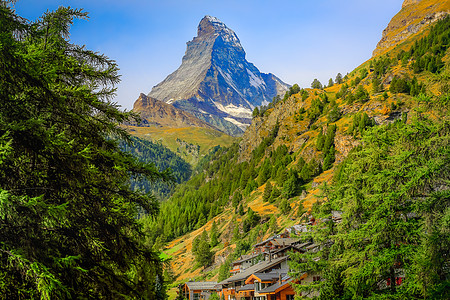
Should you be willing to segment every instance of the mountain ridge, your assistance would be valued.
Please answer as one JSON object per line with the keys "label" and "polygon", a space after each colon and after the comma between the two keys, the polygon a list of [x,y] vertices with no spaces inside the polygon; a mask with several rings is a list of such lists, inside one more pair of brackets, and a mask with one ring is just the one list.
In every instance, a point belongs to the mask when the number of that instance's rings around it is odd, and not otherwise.
{"label": "mountain ridge", "polygon": [[428,25],[432,24],[439,20],[443,19],[446,15],[450,14],[450,1],[430,0],[405,0],[400,11],[392,18],[386,28],[383,30],[382,37],[378,43],[371,56],[374,57],[379,56],[419,32]]}
{"label": "mountain ridge", "polygon": [[140,126],[164,126],[173,128],[194,127],[201,127],[219,130],[208,123],[201,120],[189,113],[157,99],[148,96],[143,93],[141,93],[139,97],[135,102],[133,107],[133,111],[139,114],[143,120]]}
{"label": "mountain ridge", "polygon": [[283,94],[290,87],[274,75],[262,73],[252,64],[245,59],[245,52],[235,32],[228,28],[225,24],[215,17],[205,16],[200,22],[198,27],[197,36],[187,43],[187,48],[180,67],[152,89],[148,96],[173,105],[184,110],[232,135],[241,135],[250,122],[253,109],[257,106],[268,104],[275,96]]}

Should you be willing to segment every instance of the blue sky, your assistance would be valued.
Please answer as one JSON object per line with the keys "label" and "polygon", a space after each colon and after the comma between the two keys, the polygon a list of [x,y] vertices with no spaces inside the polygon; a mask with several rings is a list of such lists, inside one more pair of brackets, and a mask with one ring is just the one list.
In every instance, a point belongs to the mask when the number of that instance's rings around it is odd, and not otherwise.
{"label": "blue sky", "polygon": [[148,93],[151,89],[179,66],[186,49],[186,43],[196,36],[198,23],[206,15],[215,16],[236,32],[247,54],[247,60],[253,63],[262,72],[271,72],[289,84],[297,83],[302,87],[309,87],[315,77],[325,84],[339,72],[346,74],[371,57],[372,52],[391,18],[400,10],[403,0],[226,0],[150,0],[146,1],[130,0],[20,0],[14,5],[18,14],[31,20],[38,18],[45,10],[54,10],[60,5],[82,8],[89,13],[90,19],[77,21],[71,31],[71,39],[74,43],[85,45],[90,49],[104,53],[118,62],[122,81],[118,86],[116,102],[126,109],[130,109],[141,92]]}

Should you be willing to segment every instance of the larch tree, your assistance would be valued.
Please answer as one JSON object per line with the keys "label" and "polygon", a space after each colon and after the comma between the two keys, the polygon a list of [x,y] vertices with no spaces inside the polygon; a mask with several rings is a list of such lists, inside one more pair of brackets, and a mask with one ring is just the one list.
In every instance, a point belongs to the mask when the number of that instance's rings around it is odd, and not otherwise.
{"label": "larch tree", "polygon": [[336,76],[335,82],[338,84],[339,84],[343,83],[343,78],[341,73],[338,73]]}
{"label": "larch tree", "polygon": [[311,88],[316,89],[323,89],[323,85],[321,83],[318,79],[314,79],[312,83],[311,84]]}
{"label": "larch tree", "polygon": [[151,166],[141,164],[118,148],[118,139],[128,140],[127,134],[117,125],[132,118],[133,114],[121,112],[111,100],[114,95],[114,85],[119,82],[118,68],[115,62],[102,55],[70,42],[68,32],[75,18],[87,19],[87,14],[81,10],[61,7],[54,12],[48,12],[35,22],[29,22],[17,15],[12,8],[14,1],[0,1],[0,267],[0,295],[7,299],[113,299],[164,299],[164,293],[161,263],[157,254],[143,246],[144,235],[136,217],[137,208],[142,208],[150,214],[155,214],[158,209],[156,199],[130,190],[130,177],[146,177],[152,180],[168,177]]}

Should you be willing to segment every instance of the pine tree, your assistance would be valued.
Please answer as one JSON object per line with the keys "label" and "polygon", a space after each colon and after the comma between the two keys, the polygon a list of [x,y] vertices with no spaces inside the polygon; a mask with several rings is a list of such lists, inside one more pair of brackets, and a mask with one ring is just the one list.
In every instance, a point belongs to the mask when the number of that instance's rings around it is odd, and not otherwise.
{"label": "pine tree", "polygon": [[283,186],[283,197],[287,199],[288,199],[296,195],[297,191],[297,180],[298,182],[297,176],[295,172],[291,170],[285,184]]}
{"label": "pine tree", "polygon": [[266,182],[269,177],[271,172],[271,168],[269,160],[265,160],[260,169],[258,179],[258,185],[261,186]]}
{"label": "pine tree", "polygon": [[290,212],[291,208],[289,203],[287,199],[283,199],[280,204],[280,213],[284,215],[288,214]]}
{"label": "pine tree", "polygon": [[292,95],[296,94],[300,92],[300,88],[298,84],[294,84],[291,88],[290,86],[289,93],[291,95]]}
{"label": "pine tree", "polygon": [[244,211],[242,203],[239,205],[238,212],[238,213],[240,216],[244,215]]}
{"label": "pine tree", "polygon": [[229,255],[225,261],[225,262],[220,265],[219,270],[218,281],[222,281],[230,277],[230,267],[232,260],[232,256],[234,255]]}
{"label": "pine tree", "polygon": [[269,202],[270,198],[272,191],[272,184],[269,182],[268,181],[265,187],[263,197],[263,201],[267,202],[268,200]]}
{"label": "pine tree", "polygon": [[328,83],[328,87],[332,87],[334,84],[333,80],[334,79],[330,78]]}
{"label": "pine tree", "polygon": [[218,237],[219,233],[218,232],[217,224],[216,223],[214,219],[211,229],[210,237],[211,243],[210,241],[211,247],[214,247],[219,244]]}
{"label": "pine tree", "polygon": [[378,77],[376,77],[372,79],[372,93],[378,93],[382,91],[382,88],[381,83]]}
{"label": "pine tree", "polygon": [[323,86],[318,79],[314,79],[312,83],[311,84],[311,88],[316,89],[323,89]]}
{"label": "pine tree", "polygon": [[212,263],[212,259],[214,255],[212,251],[211,252],[211,247],[208,240],[209,240],[208,236],[206,231],[204,230],[199,240],[197,248],[195,253],[194,253],[197,264],[204,267],[208,266]]}
{"label": "pine tree", "polygon": [[[316,149],[319,151],[321,151],[323,148],[325,140],[325,136],[323,135],[323,131],[321,127],[317,138],[316,145]],[[301,158],[303,162],[304,165],[304,160]],[[303,165],[302,166],[303,168]]]}
{"label": "pine tree", "polygon": [[255,107],[252,114],[253,118],[260,116],[260,112],[258,108],[259,107]]}
{"label": "pine tree", "polygon": [[234,242],[238,241],[241,237],[240,230],[239,231],[239,226],[236,225],[233,230],[233,232],[232,241]]}
{"label": "pine tree", "polygon": [[238,191],[237,190],[234,194],[232,201],[232,204],[235,209],[238,208],[239,203],[241,202],[243,198],[241,193]]}
{"label": "pine tree", "polygon": [[277,199],[281,194],[280,190],[276,187],[273,187],[271,195],[270,200],[271,203],[275,201],[275,199]]}

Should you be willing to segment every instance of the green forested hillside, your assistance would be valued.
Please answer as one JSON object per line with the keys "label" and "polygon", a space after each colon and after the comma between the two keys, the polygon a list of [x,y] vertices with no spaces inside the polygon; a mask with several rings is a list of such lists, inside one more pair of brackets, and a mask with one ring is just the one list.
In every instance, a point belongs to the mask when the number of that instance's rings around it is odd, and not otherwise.
{"label": "green forested hillside", "polygon": [[150,181],[143,179],[134,178],[131,183],[131,187],[133,190],[142,191],[146,193],[153,193],[161,199],[165,199],[173,193],[175,186],[189,179],[192,172],[192,167],[179,156],[167,148],[160,144],[145,140],[135,137],[131,137],[131,141],[127,143],[122,141],[119,145],[122,150],[131,154],[140,161],[147,164],[154,164],[157,169],[162,172],[163,171],[169,170],[173,178],[173,182],[169,182],[161,180]]}
{"label": "green forested hillside", "polygon": [[[288,205],[287,200],[301,192],[302,185],[310,181],[314,175],[320,173],[321,167],[319,163],[314,160],[308,163],[300,158],[299,163],[290,169],[285,168],[295,159],[287,153],[287,146],[280,146],[269,154],[265,159],[262,155],[266,148],[270,146],[272,140],[277,134],[276,129],[253,153],[252,160],[238,163],[238,143],[229,148],[215,148],[208,157],[204,158],[204,163],[200,163],[199,169],[188,182],[179,186],[169,201],[161,204],[161,211],[154,225],[157,229],[151,231],[163,233],[162,239],[169,240],[205,225],[208,220],[222,212],[225,206],[231,205],[237,212],[247,210],[242,201],[246,197],[258,187],[264,184],[270,179],[277,182],[270,195],[265,200],[273,203],[278,202],[281,207]],[[328,147],[332,147],[330,142]]]}
{"label": "green forested hillside", "polygon": [[[292,87],[283,98],[276,98],[268,106],[255,109],[253,122],[242,139],[228,147],[212,147],[218,143],[228,145],[235,140],[217,133],[194,129],[160,130],[154,137],[166,136],[165,142],[182,153],[194,152],[195,169],[173,152],[157,143],[130,137],[118,124],[133,123],[133,114],[121,111],[111,102],[119,77],[117,64],[103,55],[69,42],[70,27],[76,19],[88,17],[82,10],[62,7],[32,22],[19,17],[12,8],[14,1],[0,1],[0,299],[167,299],[165,291],[168,282],[180,276],[222,280],[228,277],[231,260],[251,251],[252,245],[292,225],[315,219],[308,232],[299,237],[315,243],[317,252],[291,256],[291,275],[297,279],[306,272],[320,275],[323,280],[296,286],[297,292],[320,291],[319,299],[450,299],[450,17],[446,18],[379,56],[372,58],[344,77],[340,74],[325,87],[315,78],[310,88]],[[139,128],[135,133],[145,137],[151,130]],[[159,202],[148,191],[156,194],[168,201]],[[148,214],[140,219],[138,212],[143,209]],[[172,177],[175,183],[165,183]]]}

